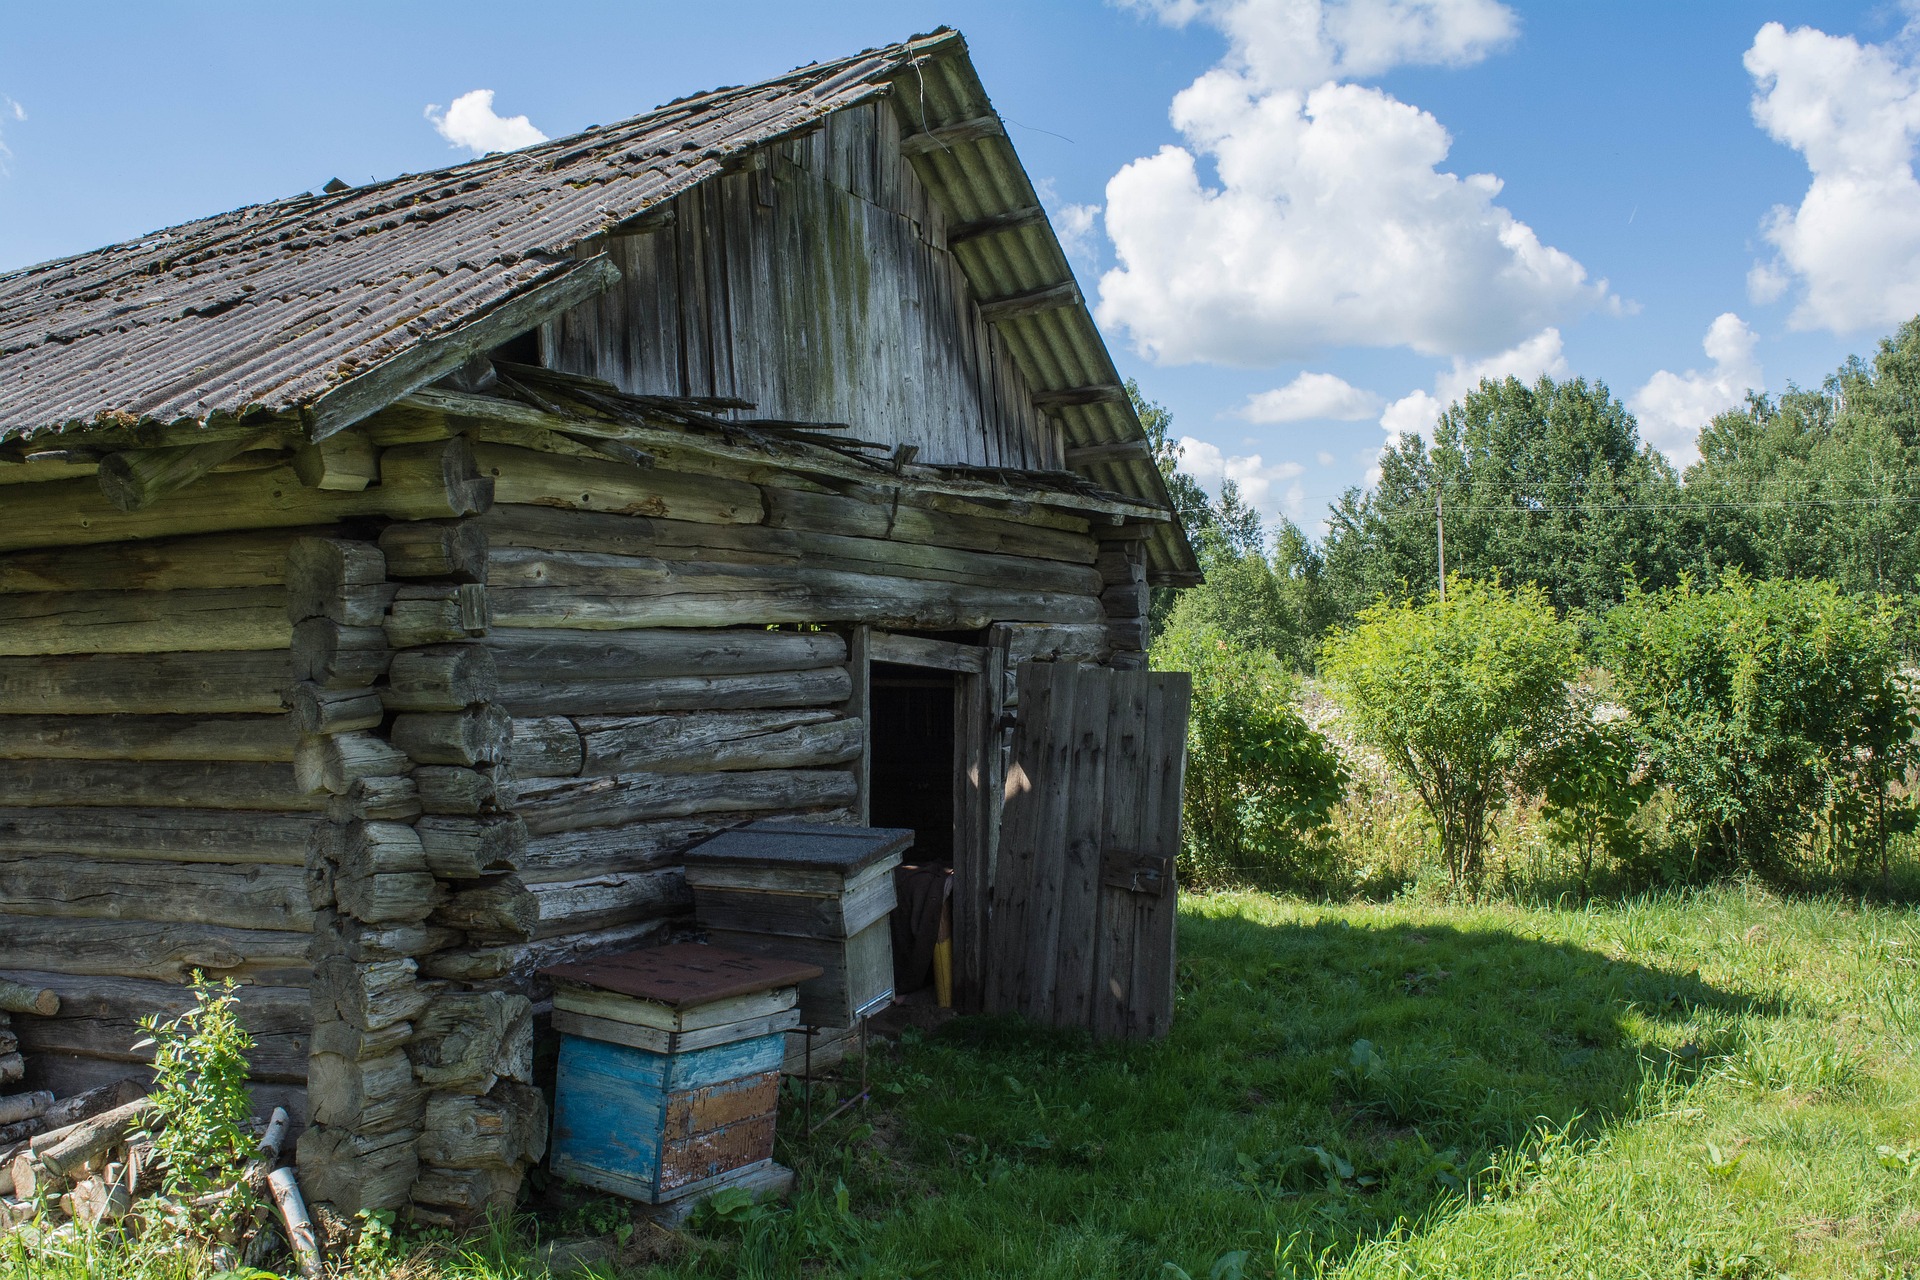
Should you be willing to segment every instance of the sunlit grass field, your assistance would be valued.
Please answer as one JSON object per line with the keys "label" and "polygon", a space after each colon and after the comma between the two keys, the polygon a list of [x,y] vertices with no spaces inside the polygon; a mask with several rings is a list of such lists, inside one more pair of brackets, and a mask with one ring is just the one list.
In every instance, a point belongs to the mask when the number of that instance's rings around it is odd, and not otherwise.
{"label": "sunlit grass field", "polygon": [[[1183,911],[1176,1029],[1161,1045],[1102,1045],[1001,1020],[967,1019],[875,1051],[878,1102],[807,1141],[782,1141],[802,1186],[791,1206],[708,1213],[685,1235],[628,1223],[619,1202],[553,1197],[524,1219],[462,1244],[431,1240],[357,1272],[432,1280],[568,1274],[541,1261],[553,1237],[604,1236],[606,1253],[584,1273],[603,1276],[1130,1277],[1890,1277],[1920,1273],[1920,912],[1774,897],[1736,888],[1579,909],[1394,904],[1323,905],[1250,893],[1191,898]],[[189,1259],[137,1261],[100,1244],[28,1251],[14,1243],[4,1274],[56,1277],[195,1274]]]}

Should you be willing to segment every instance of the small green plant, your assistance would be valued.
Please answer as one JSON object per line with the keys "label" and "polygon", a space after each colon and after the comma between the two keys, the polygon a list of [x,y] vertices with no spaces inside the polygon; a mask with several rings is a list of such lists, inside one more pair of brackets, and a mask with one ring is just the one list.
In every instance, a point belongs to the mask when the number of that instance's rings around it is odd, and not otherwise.
{"label": "small green plant", "polygon": [[1582,897],[1592,896],[1596,870],[1602,865],[1629,862],[1637,841],[1631,822],[1653,789],[1638,772],[1638,757],[1630,725],[1622,719],[1600,722],[1588,715],[1579,717],[1571,729],[1542,756],[1536,767],[1548,835],[1560,848],[1570,851],[1576,860]]}
{"label": "small green plant", "polygon": [[255,1042],[237,1020],[235,986],[231,978],[215,986],[196,970],[192,982],[193,1006],[172,1020],[149,1014],[140,1021],[149,1038],[136,1047],[154,1047],[154,1082],[151,1094],[157,1118],[153,1136],[155,1149],[165,1165],[165,1191],[179,1202],[221,1193],[203,1202],[207,1205],[206,1233],[217,1237],[228,1233],[254,1206],[254,1198],[242,1170],[258,1144],[251,1125],[253,1106],[246,1088],[249,1071],[247,1054]]}

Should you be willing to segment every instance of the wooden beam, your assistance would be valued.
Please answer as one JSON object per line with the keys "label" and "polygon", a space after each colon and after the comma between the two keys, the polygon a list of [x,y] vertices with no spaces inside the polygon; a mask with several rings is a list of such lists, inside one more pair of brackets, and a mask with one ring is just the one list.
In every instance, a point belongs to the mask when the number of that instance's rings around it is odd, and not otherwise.
{"label": "wooden beam", "polygon": [[614,285],[622,275],[609,256],[603,254],[566,268],[548,280],[514,296],[474,320],[419,343],[327,391],[307,409],[310,439],[319,442],[374,414],[395,401],[456,370],[471,359]]}
{"label": "wooden beam", "polygon": [[901,138],[899,145],[901,154],[910,158],[938,150],[944,150],[958,144],[993,137],[1004,137],[1004,127],[998,115],[988,114],[934,127],[923,132],[907,134]]}
{"label": "wooden beam", "polygon": [[874,662],[920,667],[977,675],[985,671],[987,654],[981,647],[938,640],[907,636],[876,630],[870,633],[869,658]]}
{"label": "wooden beam", "polygon": [[1119,441],[1067,449],[1065,457],[1068,469],[1076,469],[1097,462],[1114,461],[1150,460],[1152,456],[1149,445],[1144,441]]}
{"label": "wooden beam", "polygon": [[996,323],[1045,311],[1080,306],[1083,300],[1075,282],[1067,281],[1037,290],[984,301],[979,304],[980,318],[989,323]]}
{"label": "wooden beam", "polygon": [[980,237],[1047,223],[1047,217],[1043,207],[1036,205],[1028,205],[949,226],[946,238],[949,247]]}
{"label": "wooden beam", "polygon": [[175,448],[124,451],[110,454],[102,460],[97,478],[102,492],[117,510],[127,512],[139,511],[169,493],[182,489],[273,433],[269,431]]}
{"label": "wooden beam", "polygon": [[1124,404],[1127,400],[1125,388],[1117,384],[1101,384],[1033,392],[1032,400],[1036,408],[1042,411],[1099,404]]}

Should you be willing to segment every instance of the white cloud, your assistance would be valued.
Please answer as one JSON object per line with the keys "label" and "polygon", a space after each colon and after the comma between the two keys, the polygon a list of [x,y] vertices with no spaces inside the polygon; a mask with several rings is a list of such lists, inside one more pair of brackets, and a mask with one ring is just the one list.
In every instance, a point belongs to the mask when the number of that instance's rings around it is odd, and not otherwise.
{"label": "white cloud", "polygon": [[1304,467],[1296,462],[1267,463],[1261,455],[1228,455],[1215,444],[1184,435],[1179,442],[1183,452],[1178,468],[1199,482],[1212,497],[1218,498],[1223,480],[1230,479],[1237,483],[1241,498],[1271,524],[1281,515],[1298,521],[1303,513],[1305,496],[1301,486],[1287,484],[1304,473]]}
{"label": "white cloud", "polygon": [[1322,450],[1316,454],[1316,459],[1320,465],[1324,467],[1333,465],[1336,460],[1335,455],[1327,451]]}
{"label": "white cloud", "polygon": [[1234,415],[1256,423],[1283,423],[1319,419],[1354,421],[1370,417],[1379,411],[1380,396],[1350,384],[1334,374],[1303,372],[1285,386],[1255,394]]}
{"label": "white cloud", "polygon": [[[4,94],[0,94],[0,118],[16,122],[24,122],[27,118],[27,113],[22,105]],[[4,142],[4,128],[0,128],[0,176],[6,176],[9,172],[8,164],[13,154]]]}
{"label": "white cloud", "polygon": [[[1376,88],[1343,81],[1411,63],[1462,65],[1478,60],[1513,37],[1516,19],[1505,7],[1487,0],[1165,0],[1149,8],[1171,23],[1204,19],[1229,35],[1229,56],[1174,98],[1171,115],[1185,142],[1126,165],[1108,184],[1105,226],[1120,262],[1101,279],[1100,320],[1128,330],[1141,353],[1166,364],[1201,360],[1254,366],[1339,345],[1407,346],[1430,355],[1465,355],[1504,348],[1556,320],[1609,300],[1605,285],[1495,202],[1502,182],[1491,174],[1460,176],[1440,170],[1453,141],[1436,118]],[[1216,181],[1202,176],[1202,158],[1212,163]]]}
{"label": "white cloud", "polygon": [[1055,233],[1067,255],[1090,267],[1097,267],[1100,247],[1098,225],[1101,205],[1065,202],[1059,197],[1053,178],[1041,178],[1034,185]]}
{"label": "white cloud", "polygon": [[476,156],[499,151],[512,151],[547,140],[547,135],[534,126],[526,115],[501,117],[493,109],[494,90],[477,89],[459,96],[444,111],[436,104],[427,105],[424,115],[439,134],[455,146],[468,149]]}
{"label": "white cloud", "polygon": [[1627,406],[1637,418],[1643,438],[1664,452],[1675,465],[1683,468],[1698,459],[1698,431],[1720,413],[1743,405],[1747,391],[1764,387],[1761,367],[1755,356],[1756,335],[1736,314],[1729,312],[1714,319],[1702,345],[1713,366],[1709,371],[1689,370],[1680,376],[1662,369],[1628,399]]}
{"label": "white cloud", "polygon": [[1437,375],[1432,391],[1416,390],[1386,406],[1379,421],[1388,434],[1387,445],[1395,445],[1405,434],[1418,433],[1429,436],[1442,412],[1486,380],[1498,381],[1511,376],[1529,384],[1543,375],[1562,377],[1569,372],[1560,331],[1550,327],[1509,349],[1475,362],[1454,357],[1450,368]]}
{"label": "white cloud", "polygon": [[1801,287],[1789,324],[1845,332],[1895,324],[1920,312],[1920,186],[1912,168],[1920,129],[1920,65],[1916,65],[1913,27],[1891,45],[1874,45],[1804,27],[1789,31],[1778,22],[1763,25],[1743,60],[1758,89],[1751,103],[1754,119],[1772,138],[1802,153],[1812,178],[1799,207],[1776,206],[1763,223],[1763,235],[1776,251],[1772,262],[1757,263],[1748,280],[1750,298],[1761,305],[1778,299],[1793,282]]}

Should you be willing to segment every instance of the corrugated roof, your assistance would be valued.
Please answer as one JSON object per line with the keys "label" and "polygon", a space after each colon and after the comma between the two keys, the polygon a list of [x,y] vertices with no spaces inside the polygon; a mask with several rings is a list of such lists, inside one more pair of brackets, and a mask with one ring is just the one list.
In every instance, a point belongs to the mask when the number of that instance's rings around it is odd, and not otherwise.
{"label": "corrugated roof", "polygon": [[[0,442],[98,426],[202,425],[259,412],[303,412],[400,357],[578,271],[575,248],[729,167],[747,152],[806,130],[829,113],[893,93],[908,128],[925,132],[964,122],[986,122],[914,155],[916,169],[956,224],[1035,209],[1038,197],[993,114],[958,32],[943,32],[801,69],[765,83],[690,97],[625,122],[426,174],[239,209],[100,250],[0,275]],[[996,320],[1036,393],[1113,387],[1119,377],[1084,304],[1067,304]],[[1072,272],[1050,227],[1042,218],[957,243],[954,250],[983,304],[1073,282]],[[1055,406],[1073,448],[1142,440],[1140,424],[1124,401]],[[1159,474],[1149,458],[1104,457],[1080,468],[1104,487],[1169,507]],[[1191,549],[1175,526],[1153,537],[1148,556],[1156,581],[1185,581],[1196,571]],[[376,379],[386,399],[413,388]]]}

